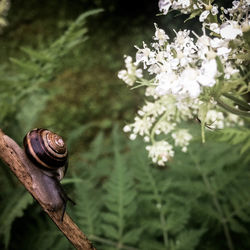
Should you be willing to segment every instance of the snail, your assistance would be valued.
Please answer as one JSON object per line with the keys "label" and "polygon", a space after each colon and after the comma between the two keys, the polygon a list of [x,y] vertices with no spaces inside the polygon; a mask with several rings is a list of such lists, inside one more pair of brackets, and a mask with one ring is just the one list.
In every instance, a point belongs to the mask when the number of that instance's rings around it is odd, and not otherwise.
{"label": "snail", "polygon": [[23,140],[24,148],[26,155],[31,162],[39,169],[39,172],[36,171],[34,175],[34,181],[39,188],[41,195],[46,202],[49,203],[52,211],[57,211],[62,209],[61,221],[63,221],[64,214],[66,209],[66,205],[68,200],[75,204],[67,195],[63,189],[60,183],[65,174],[67,170],[68,164],[68,153],[66,145],[61,136],[58,135],[46,129],[36,128],[27,133]]}

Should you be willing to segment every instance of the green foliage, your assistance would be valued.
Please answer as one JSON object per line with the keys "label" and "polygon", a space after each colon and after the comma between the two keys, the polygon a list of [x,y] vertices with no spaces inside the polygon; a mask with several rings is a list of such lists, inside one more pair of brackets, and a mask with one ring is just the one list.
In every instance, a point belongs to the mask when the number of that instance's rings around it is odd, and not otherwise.
{"label": "green foliage", "polygon": [[[60,38],[59,38],[47,48],[38,50],[29,48],[22,48],[22,50],[26,55],[26,57],[21,59],[11,58],[11,61],[19,67],[14,77],[4,75],[5,67],[1,67],[1,75],[3,76],[0,81],[0,110],[1,108],[0,121],[2,122],[12,115],[22,116],[25,114],[32,112],[31,107],[32,105],[37,114],[38,106],[40,106],[40,110],[44,107],[46,99],[49,95],[41,84],[46,83],[54,79],[65,66],[63,62],[66,55],[74,48],[81,43],[86,40],[86,34],[87,30],[85,27],[86,17],[99,13],[102,10],[98,10],[94,10],[81,14],[69,27]],[[33,121],[36,117],[33,112],[33,117],[29,119]],[[28,98],[32,98],[30,103]],[[28,106],[29,112],[26,111]],[[42,97],[44,101],[40,101]],[[6,105],[7,102],[10,105]]]}
{"label": "green foliage", "polygon": [[[227,249],[227,242],[230,238],[235,245],[236,249],[248,249],[250,245],[247,234],[250,220],[249,175],[249,169],[248,164],[243,164],[239,146],[233,148],[226,144],[209,142],[202,146],[198,142],[191,145],[191,154],[177,153],[175,160],[169,164],[168,168],[161,168],[151,165],[141,142],[126,143],[127,139],[122,136],[119,128],[115,127],[109,139],[105,138],[102,132],[97,135],[90,146],[89,150],[77,156],[71,164],[73,178],[64,183],[74,183],[75,194],[73,198],[77,203],[75,207],[68,206],[69,212],[80,227],[94,243],[97,249],[132,249],[152,250],[169,249],[174,250],[211,249],[215,250]],[[25,214],[25,220],[33,222],[27,230],[18,232],[23,235],[19,242],[23,247],[28,241],[32,249],[68,249],[69,245],[65,243],[65,239],[59,234],[57,229],[46,222],[39,219],[37,211],[31,215]],[[10,196],[10,206],[18,199]],[[9,207],[2,212],[8,215]],[[33,224],[39,224],[34,231]],[[17,236],[13,235],[13,243]],[[229,236],[224,233],[226,228]],[[232,240],[237,237],[237,242]]]}
{"label": "green foliage", "polygon": [[[130,142],[124,137],[121,129],[113,125],[115,121],[130,120],[131,112],[141,101],[135,90],[130,96],[125,88],[118,84],[116,75],[122,64],[122,55],[131,51],[125,46],[129,43],[137,44],[141,41],[152,35],[152,24],[147,30],[144,23],[140,26],[129,25],[127,34],[121,27],[117,32],[117,19],[112,19],[109,25],[102,20],[90,24],[91,38],[85,43],[81,44],[86,38],[85,18],[96,11],[86,13],[70,24],[66,32],[54,42],[50,42],[58,34],[59,24],[66,28],[70,22],[63,14],[63,7],[57,12],[66,19],[49,21],[43,18],[45,29],[56,25],[56,32],[45,40],[46,32],[42,30],[37,37],[32,37],[30,32],[16,31],[14,40],[10,33],[9,42],[18,44],[22,32],[29,37],[33,45],[41,39],[41,43],[34,47],[25,45],[21,49],[25,58],[16,51],[11,54],[13,64],[2,63],[0,70],[0,116],[1,128],[20,142],[25,130],[34,125],[55,128],[65,134],[70,153],[70,166],[66,177],[62,182],[69,196],[77,202],[76,206],[68,205],[67,211],[98,249],[157,250],[165,249],[170,250],[215,250],[228,249],[228,242],[231,238],[236,250],[250,249],[250,243],[248,235],[250,225],[249,174],[249,129],[231,129],[218,132],[225,143],[215,143],[213,139],[202,145],[197,142],[190,146],[191,155],[178,152],[175,159],[169,163],[167,169],[151,165],[142,142]],[[0,248],[19,249],[58,249],[63,250],[74,249],[57,228],[44,214],[41,209],[20,186],[13,175],[1,163],[0,172]],[[27,18],[21,27],[27,27],[34,14],[26,10]],[[112,1],[109,10],[119,7],[118,2]],[[95,1],[95,5],[102,6],[104,1]],[[166,25],[173,25],[169,18]]]}
{"label": "green foliage", "polygon": [[107,210],[102,213],[103,224],[102,226],[103,232],[106,237],[118,241],[117,245],[121,245],[125,243],[131,244],[135,244],[138,240],[138,238],[142,230],[140,228],[136,228],[130,227],[129,231],[127,227],[129,225],[131,216],[135,213],[136,209],[135,203],[134,201],[136,197],[136,192],[134,189],[134,185],[131,173],[129,168],[126,168],[126,161],[120,153],[120,148],[121,144],[119,142],[117,128],[113,132],[114,160],[113,162],[114,168],[110,176],[110,179],[106,182],[104,187],[106,194],[104,197],[104,203]]}
{"label": "green foliage", "polygon": [[[249,211],[250,202],[249,195],[248,166],[240,161],[239,147],[232,152],[230,146],[223,144],[208,143],[202,147],[198,144],[191,145],[191,155],[179,154],[175,161],[171,163],[167,169],[162,169],[150,166],[146,153],[142,147],[143,143],[137,142],[126,145],[119,131],[115,127],[110,141],[104,140],[103,133],[98,134],[90,147],[89,152],[85,152],[79,161],[74,162],[77,166],[77,176],[83,181],[75,183],[75,192],[77,199],[77,204],[72,211],[75,219],[88,237],[94,241],[97,248],[104,249],[169,249],[173,250],[182,249],[227,249],[227,239],[223,228],[227,227],[231,238],[236,234],[247,241],[238,247],[247,248],[250,243],[247,239],[248,224],[250,216]],[[212,240],[217,238],[224,239],[219,242]]]}
{"label": "green foliage", "polygon": [[22,51],[26,54],[28,58],[24,60],[23,59],[19,60],[20,59],[11,58],[11,60],[21,68],[21,72],[28,75],[28,79],[25,76],[24,83],[28,80],[27,85],[31,85],[35,83],[37,84],[50,81],[55,77],[65,64],[61,63],[64,58],[73,48],[81,43],[86,40],[86,36],[87,29],[84,25],[88,16],[96,14],[102,10],[98,10],[89,11],[80,15],[69,27],[64,34],[47,48],[42,50],[38,51],[28,48],[22,48]]}
{"label": "green foliage", "polygon": [[205,192],[200,194],[198,198],[204,201],[208,201],[200,204],[196,208],[203,217],[203,221],[207,226],[210,223],[220,223],[226,227],[230,226],[232,231],[233,231],[237,228],[233,226],[234,222],[236,227],[237,222],[247,222],[249,219],[249,183],[247,174],[249,173],[248,164],[243,164],[239,152],[239,148],[235,147],[233,151],[231,147],[224,144],[213,144],[201,149],[200,147],[199,151],[210,151],[209,155],[207,154],[205,158],[201,159],[197,156],[198,149],[191,153],[191,158],[195,167],[202,178],[202,182],[205,188]]}
{"label": "green foliage", "polygon": [[[17,70],[10,70],[7,63],[1,67],[0,92],[0,107],[1,111],[0,115],[1,129],[8,130],[8,134],[15,137],[19,134],[24,134],[24,131],[31,127],[48,99],[49,93],[45,91],[43,84],[51,80],[65,67],[62,61],[71,50],[79,44],[86,40],[86,35],[85,20],[88,16],[99,13],[102,10],[93,10],[82,14],[73,22],[62,36],[45,49],[38,50],[27,48],[22,49],[26,54],[26,58],[18,59],[13,58],[10,60],[18,66]],[[16,179],[13,179],[12,174],[4,170],[6,167],[1,164],[0,179],[2,180],[1,185],[0,201],[1,203],[0,210],[1,215],[0,218],[1,223],[0,234],[5,247],[9,245],[11,229],[17,217],[23,216],[23,211],[32,201],[31,196],[23,190],[20,186],[16,184]]]}
{"label": "green foliage", "polygon": [[[99,231],[100,233],[100,228],[98,228],[94,225],[98,224],[98,207],[100,207],[100,199],[101,197],[97,195],[90,183],[89,181],[83,181],[77,185],[76,188],[76,196],[80,199],[76,202],[80,204],[76,208],[76,215],[78,219],[78,223],[81,225],[85,232],[89,235],[97,235]],[[82,192],[83,189],[89,190],[89,192]],[[95,194],[94,196],[92,195]]]}
{"label": "green foliage", "polygon": [[250,160],[250,156],[248,152],[250,151],[250,129],[246,128],[242,127],[244,128],[228,128],[224,129],[219,132],[218,132],[213,135],[212,134],[212,138],[216,138],[218,141],[227,142],[231,144],[232,145],[238,145],[241,147],[240,154],[242,154],[245,162],[249,162]]}
{"label": "green foliage", "polygon": [[11,229],[12,224],[17,217],[19,217],[23,216],[23,212],[25,208],[26,209],[29,204],[33,202],[33,200],[30,194],[26,192],[27,191],[22,188],[18,188],[20,189],[15,189],[8,193],[4,202],[5,205],[1,204],[0,208],[1,212],[0,221],[1,221],[0,228],[0,236],[2,236],[5,247],[7,247],[9,243],[10,239]]}

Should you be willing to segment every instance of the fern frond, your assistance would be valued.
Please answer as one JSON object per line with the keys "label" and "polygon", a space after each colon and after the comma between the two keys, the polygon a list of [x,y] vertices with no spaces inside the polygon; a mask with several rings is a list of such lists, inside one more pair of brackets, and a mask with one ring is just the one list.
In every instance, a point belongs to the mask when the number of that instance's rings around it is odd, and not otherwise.
{"label": "fern frond", "polygon": [[241,145],[241,149],[240,153],[245,156],[245,161],[250,161],[250,155],[245,153],[250,151],[250,129],[246,128],[226,128],[221,131],[220,131],[216,137],[219,141],[226,142],[228,142],[233,145]]}
{"label": "fern frond", "polygon": [[136,207],[134,203],[137,194],[134,188],[134,181],[133,183],[130,170],[125,163],[126,161],[124,157],[120,152],[120,146],[118,133],[117,126],[113,131],[112,135],[114,147],[113,146],[114,154],[114,168],[111,174],[110,178],[105,185],[105,189],[107,193],[104,197],[105,207],[106,205],[107,211],[102,215],[103,223],[102,227],[104,231],[104,235],[107,237],[115,240],[121,244],[125,242],[135,243],[137,241],[131,232],[136,232],[138,236],[142,231],[133,229],[127,230],[127,224],[130,218],[135,212]]}
{"label": "fern frond", "polygon": [[177,239],[176,240],[173,244],[171,248],[171,249],[176,250],[193,250],[198,244],[201,236],[204,232],[204,230],[187,230],[189,231],[185,231],[178,235]]}
{"label": "fern frond", "polygon": [[101,198],[99,194],[93,189],[93,185],[94,184],[89,181],[83,181],[82,179],[82,182],[75,184],[76,188],[77,204],[75,211],[80,228],[82,228],[87,235],[99,235],[100,233],[100,228],[96,226],[100,224],[99,212],[100,214],[100,208]]}
{"label": "fern frond", "polygon": [[[15,71],[14,75],[10,70],[10,73],[16,77],[4,77],[1,81],[0,106],[1,112],[0,119],[3,120],[8,115],[15,113],[21,107],[24,107],[20,103],[24,97],[31,96],[35,96],[42,88],[41,84],[51,81],[65,68],[65,64],[63,60],[67,54],[68,54],[78,45],[85,41],[87,37],[86,36],[87,29],[85,27],[85,19],[91,15],[98,14],[102,10],[96,9],[82,14],[73,22],[71,24],[61,37],[59,37],[56,41],[42,49],[21,48],[26,55],[25,58],[11,58],[12,63],[16,65],[20,72]],[[2,67],[1,72],[4,76],[6,73]],[[35,97],[40,100],[41,92],[40,92],[39,98]],[[6,103],[11,103],[11,105],[6,105]]]}
{"label": "fern frond", "polygon": [[9,193],[4,202],[5,206],[1,208],[0,222],[0,235],[2,235],[4,239],[4,243],[6,247],[8,246],[10,238],[10,234],[12,225],[14,221],[17,217],[21,217],[23,214],[24,209],[28,207],[27,206],[33,202],[33,199],[31,195],[22,188],[21,188],[13,190]]}
{"label": "fern frond", "polygon": [[27,55],[29,59],[17,59],[13,58],[10,60],[22,68],[23,72],[27,72],[27,80],[29,80],[29,84],[45,82],[51,80],[64,66],[61,60],[67,54],[75,47],[87,39],[85,37],[87,30],[84,26],[87,17],[98,13],[102,11],[100,8],[96,10],[92,10],[82,14],[72,23],[62,36],[53,43],[47,48],[39,51],[28,48],[21,48]]}

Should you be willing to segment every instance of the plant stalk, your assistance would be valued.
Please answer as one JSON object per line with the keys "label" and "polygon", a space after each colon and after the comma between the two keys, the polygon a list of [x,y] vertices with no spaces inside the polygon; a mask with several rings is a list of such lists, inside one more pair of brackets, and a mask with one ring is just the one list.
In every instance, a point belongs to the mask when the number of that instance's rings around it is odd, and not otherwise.
{"label": "plant stalk", "polygon": [[154,193],[158,204],[160,205],[159,209],[160,221],[162,227],[162,231],[164,243],[164,246],[168,247],[168,233],[165,227],[166,225],[165,215],[162,209],[162,201],[158,190],[155,182],[151,175],[148,172],[148,168],[146,173],[153,188]]}
{"label": "plant stalk", "polygon": [[250,117],[250,112],[240,110],[233,107],[229,105],[224,102],[219,98],[215,98],[215,99],[219,106],[230,112],[239,116],[246,117]]}
{"label": "plant stalk", "polygon": [[238,105],[243,108],[249,111],[250,111],[250,105],[246,102],[230,94],[225,93],[225,94],[222,95],[233,101]]}
{"label": "plant stalk", "polygon": [[190,155],[198,171],[201,175],[204,183],[205,185],[212,197],[214,205],[220,217],[220,220],[222,224],[224,232],[227,242],[228,247],[230,250],[234,250],[234,246],[232,241],[230,233],[225,217],[222,209],[218,199],[217,198],[216,194],[213,189],[206,175],[202,170],[199,164],[196,160],[192,153],[191,153],[189,149]]}

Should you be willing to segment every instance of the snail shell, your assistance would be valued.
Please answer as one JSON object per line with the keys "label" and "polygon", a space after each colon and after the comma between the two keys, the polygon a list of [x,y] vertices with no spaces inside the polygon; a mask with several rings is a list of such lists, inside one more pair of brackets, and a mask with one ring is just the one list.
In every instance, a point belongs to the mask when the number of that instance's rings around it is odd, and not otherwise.
{"label": "snail shell", "polygon": [[40,129],[36,128],[27,133],[27,134],[24,138],[23,142],[25,149],[25,151],[30,160],[37,166],[45,170],[50,170],[52,171],[67,165],[68,158],[68,154],[65,142],[63,141],[62,137],[46,129]]}
{"label": "snail shell", "polygon": [[24,147],[26,155],[35,166],[39,168],[39,173],[36,177],[36,183],[42,191],[43,196],[47,202],[51,204],[51,210],[56,211],[62,208],[62,214],[61,221],[63,221],[63,217],[65,212],[66,206],[68,200],[75,204],[67,195],[61,186],[60,181],[64,176],[66,172],[68,163],[68,154],[65,142],[63,141],[62,137],[46,129],[36,128],[27,133],[23,140]]}

